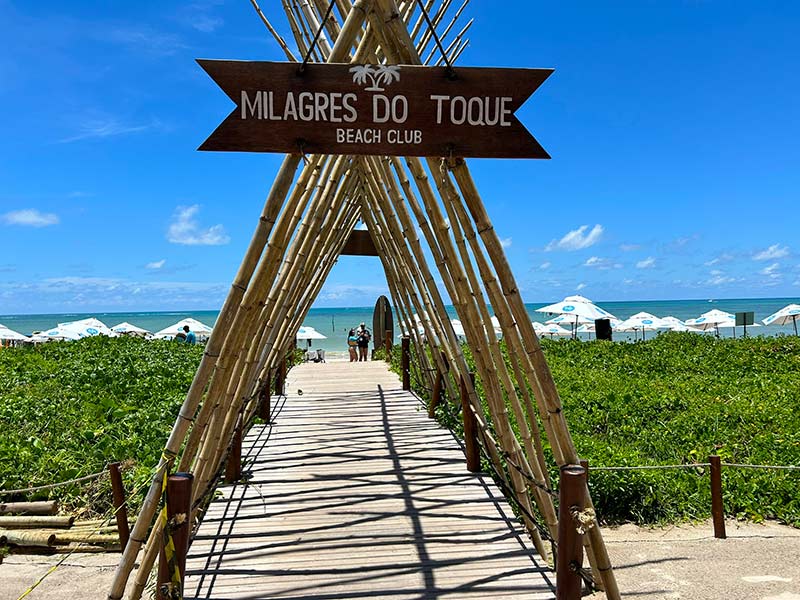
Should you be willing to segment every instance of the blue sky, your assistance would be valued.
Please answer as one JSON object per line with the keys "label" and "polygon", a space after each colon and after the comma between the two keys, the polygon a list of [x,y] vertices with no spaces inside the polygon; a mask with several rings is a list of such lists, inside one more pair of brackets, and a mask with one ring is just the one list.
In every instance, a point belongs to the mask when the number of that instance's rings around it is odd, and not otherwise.
{"label": "blue sky", "polygon": [[[799,227],[800,139],[800,5],[793,2],[712,1],[510,2],[502,15],[494,1],[474,0],[464,15],[475,20],[461,66],[555,67],[555,73],[517,114],[553,157],[550,161],[472,159],[470,165],[527,301],[548,302],[579,291],[596,301],[611,300],[800,296]],[[228,100],[194,62],[194,58],[284,59],[247,0],[175,2],[27,2],[0,0],[0,31],[5,47],[0,63],[0,314],[73,311],[218,309],[242,258],[281,155],[201,152],[194,150],[229,111]],[[319,306],[371,305],[386,285],[377,259],[342,258],[317,301]],[[288,39],[288,28],[276,1],[261,6]]]}

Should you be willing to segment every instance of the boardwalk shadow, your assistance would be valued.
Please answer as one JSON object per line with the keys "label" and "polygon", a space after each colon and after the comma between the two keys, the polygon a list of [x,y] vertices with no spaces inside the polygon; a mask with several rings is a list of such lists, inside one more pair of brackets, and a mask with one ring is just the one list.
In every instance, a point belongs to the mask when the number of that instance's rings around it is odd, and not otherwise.
{"label": "boardwalk shadow", "polygon": [[555,592],[548,567],[539,559],[501,494],[488,477],[466,473],[464,460],[451,436],[417,412],[409,393],[379,388],[375,392],[297,399],[297,405],[284,410],[269,438],[261,430],[247,436],[252,455],[250,479],[227,489],[227,497],[214,501],[193,543],[187,568],[186,598],[223,600],[236,598],[335,599],[360,598],[552,598]]}

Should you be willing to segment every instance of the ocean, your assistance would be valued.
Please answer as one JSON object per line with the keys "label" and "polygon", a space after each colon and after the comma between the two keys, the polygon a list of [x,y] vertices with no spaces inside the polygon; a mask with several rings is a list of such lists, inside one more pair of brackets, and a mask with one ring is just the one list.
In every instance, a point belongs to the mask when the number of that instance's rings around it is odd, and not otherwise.
{"label": "ocean", "polygon": [[[748,299],[596,302],[597,305],[623,320],[640,311],[646,311],[659,317],[672,316],[682,320],[697,317],[708,310],[717,309],[728,312],[754,311],[756,323],[790,303],[800,303],[799,298],[752,298]],[[167,312],[110,312],[15,315],[0,315],[0,324],[27,335],[37,331],[44,331],[60,323],[91,317],[96,317],[111,327],[123,322],[128,322],[154,332],[164,328],[186,317],[191,317],[212,326],[217,319],[218,311],[171,311]],[[350,328],[356,328],[363,320],[371,329],[372,323],[373,307],[353,307],[349,308],[311,308],[304,324],[329,337],[324,340],[314,340],[312,347],[333,351],[346,351],[345,339]],[[792,325],[781,327],[748,327],[748,335],[768,335],[793,334]],[[550,302],[525,304],[533,321],[545,322],[551,316],[534,310]],[[742,336],[742,327],[719,330],[722,337]],[[614,331],[614,340],[629,341],[634,339],[634,335]],[[454,307],[447,307],[450,318],[456,318]],[[580,334],[581,339],[589,339],[594,336]],[[657,334],[648,331],[647,338]]]}

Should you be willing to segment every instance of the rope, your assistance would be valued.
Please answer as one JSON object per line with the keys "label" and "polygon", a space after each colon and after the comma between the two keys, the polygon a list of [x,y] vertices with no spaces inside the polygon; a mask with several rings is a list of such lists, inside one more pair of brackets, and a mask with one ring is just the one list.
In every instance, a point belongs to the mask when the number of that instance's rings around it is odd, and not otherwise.
{"label": "rope", "polygon": [[763,469],[780,470],[800,470],[800,466],[792,465],[763,465],[741,464],[721,462],[722,466],[730,467],[743,468]]}
{"label": "rope", "polygon": [[97,478],[106,473],[106,471],[104,470],[93,474],[57,483],[31,487],[23,489],[9,490],[4,490],[0,491],[0,496],[10,495],[30,492],[61,487]]}
{"label": "rope", "polygon": [[444,49],[434,26],[421,0],[417,0],[417,3],[426,22],[433,35],[436,45],[438,48],[446,65],[446,71],[448,78],[455,79],[456,75],[454,70]]}
{"label": "rope", "polygon": [[336,0],[331,0],[325,15],[321,22],[319,27],[305,56],[302,63],[299,68],[299,73],[303,73],[310,57],[318,41],[323,29],[331,14],[335,1]]}
{"label": "rope", "polygon": [[96,528],[87,534],[83,541],[78,542],[72,550],[66,554],[54,565],[49,569],[33,584],[20,595],[16,600],[23,600],[41,584],[44,580],[61,566],[86,543],[85,540],[98,533],[109,524],[118,511],[127,506],[130,499],[137,496],[142,489],[149,484],[150,479],[149,477],[129,494],[119,508],[109,510]]}
{"label": "rope", "polygon": [[590,466],[590,472],[601,471],[618,471],[641,470],[681,469],[693,469],[699,467],[710,467],[710,463],[694,463],[690,464],[662,465],[625,466],[614,466],[598,467]]}

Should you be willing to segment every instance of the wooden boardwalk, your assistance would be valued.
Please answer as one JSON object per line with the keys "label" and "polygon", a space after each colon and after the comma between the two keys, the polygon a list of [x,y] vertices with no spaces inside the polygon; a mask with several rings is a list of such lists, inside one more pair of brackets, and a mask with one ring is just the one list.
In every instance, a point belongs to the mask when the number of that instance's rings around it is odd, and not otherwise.
{"label": "wooden boardwalk", "polygon": [[438,427],[412,395],[401,390],[398,378],[380,362],[362,363],[305,364],[290,371],[286,398],[277,402],[272,428],[255,426],[244,441],[248,482],[220,488],[223,495],[212,503],[189,552],[185,597],[200,599],[323,599],[554,598],[554,577],[536,552],[491,477],[467,473],[463,453],[449,432]]}

